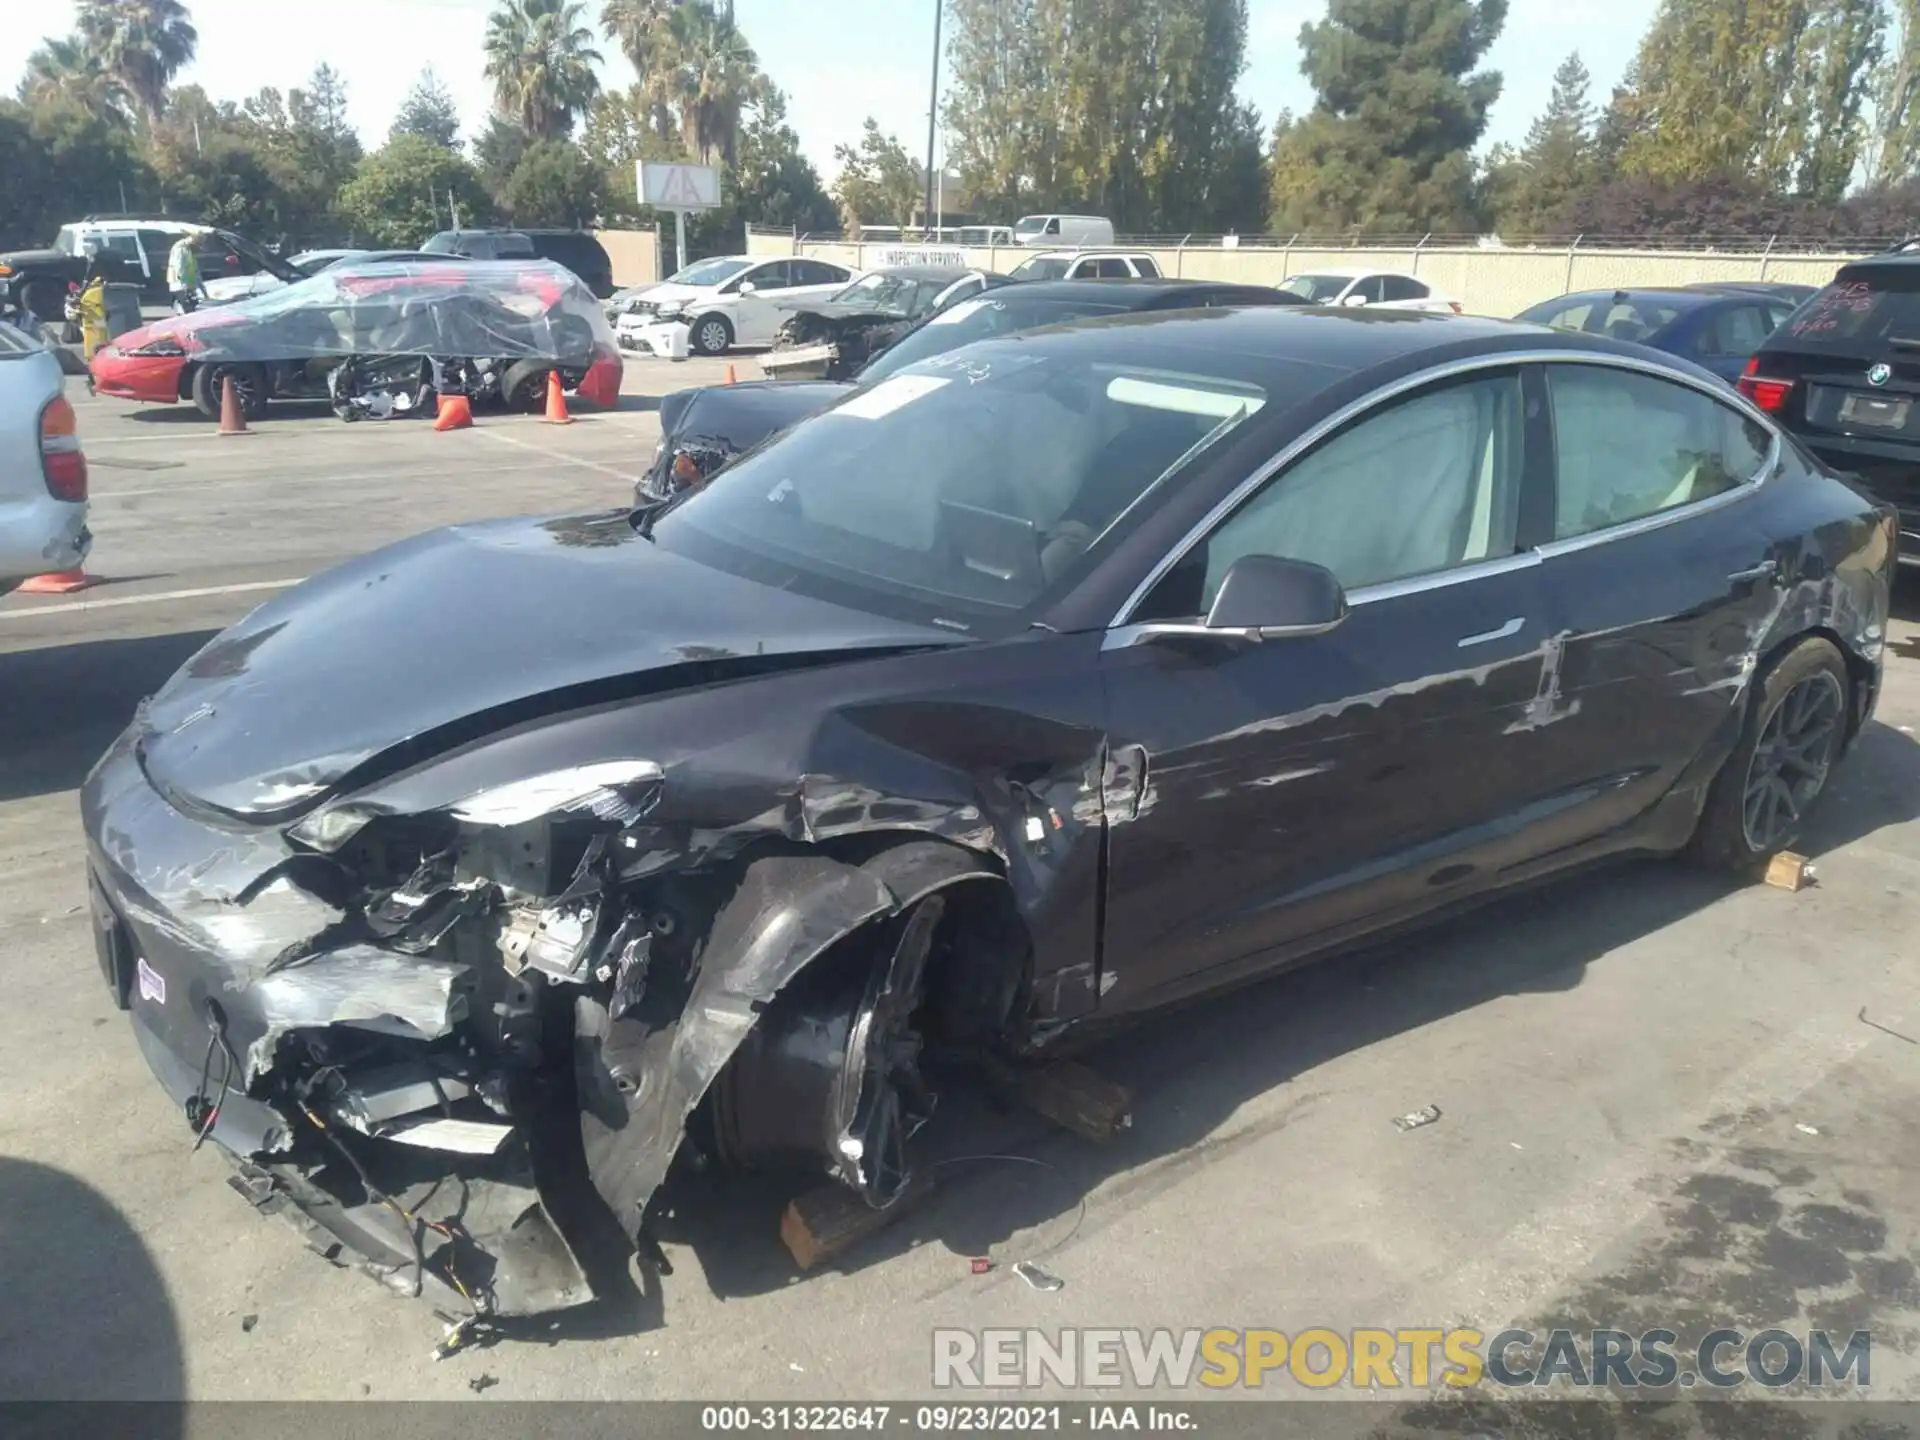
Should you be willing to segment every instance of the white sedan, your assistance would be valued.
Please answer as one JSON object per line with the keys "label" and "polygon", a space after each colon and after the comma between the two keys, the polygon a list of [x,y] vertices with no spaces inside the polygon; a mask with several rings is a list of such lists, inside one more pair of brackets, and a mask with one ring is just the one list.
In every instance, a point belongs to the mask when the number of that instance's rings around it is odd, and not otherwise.
{"label": "white sedan", "polygon": [[617,296],[609,305],[622,348],[649,349],[645,333],[662,324],[677,323],[689,327],[691,348],[702,355],[718,355],[735,346],[769,346],[786,313],[779,302],[823,298],[841,289],[855,274],[844,266],[802,257],[761,259],[744,255],[699,261],[658,284]]}
{"label": "white sedan", "polygon": [[1460,314],[1463,306],[1418,277],[1401,272],[1360,267],[1331,267],[1290,277],[1278,287],[1316,304]]}
{"label": "white sedan", "polygon": [[63,394],[64,376],[57,358],[48,348],[11,325],[0,322],[0,595],[11,591],[32,576],[81,568],[92,541],[87,526],[87,467],[77,434],[74,410]]}

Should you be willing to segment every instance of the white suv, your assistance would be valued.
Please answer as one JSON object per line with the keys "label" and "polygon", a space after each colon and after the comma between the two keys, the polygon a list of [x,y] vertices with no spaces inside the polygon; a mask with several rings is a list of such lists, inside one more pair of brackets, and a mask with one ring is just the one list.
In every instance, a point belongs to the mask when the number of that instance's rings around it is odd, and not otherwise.
{"label": "white suv", "polygon": [[80,568],[92,545],[87,525],[87,466],[78,438],[73,408],[63,395],[64,377],[59,361],[48,348],[10,324],[0,323],[0,595],[11,591],[32,576]]}
{"label": "white suv", "polygon": [[1150,255],[1135,252],[1048,251],[1029,257],[1010,272],[1009,279],[1016,281],[1043,281],[1078,279],[1162,278],[1161,269]]}
{"label": "white suv", "polygon": [[679,324],[689,327],[691,348],[702,355],[718,355],[735,346],[769,346],[788,313],[779,302],[823,298],[843,288],[855,275],[847,267],[803,257],[764,259],[733,255],[698,262],[655,285],[617,295],[608,307],[615,321],[616,336],[622,348],[668,353],[668,331]]}

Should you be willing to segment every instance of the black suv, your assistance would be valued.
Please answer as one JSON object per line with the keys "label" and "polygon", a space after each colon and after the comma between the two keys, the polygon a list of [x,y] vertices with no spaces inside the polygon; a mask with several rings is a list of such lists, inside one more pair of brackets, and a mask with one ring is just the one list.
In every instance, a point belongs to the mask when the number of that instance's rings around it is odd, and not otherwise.
{"label": "black suv", "polygon": [[1920,241],[1907,241],[1889,252],[1844,265],[1833,281],[1801,306],[1764,341],[1738,382],[1738,389],[1830,467],[1853,474],[1869,492],[1899,509],[1903,563],[1920,564]]}
{"label": "black suv", "polygon": [[461,255],[482,260],[545,258],[566,268],[588,286],[597,298],[606,299],[614,293],[611,260],[606,250],[591,233],[577,230],[547,229],[474,229],[440,231],[422,245],[423,251]]}

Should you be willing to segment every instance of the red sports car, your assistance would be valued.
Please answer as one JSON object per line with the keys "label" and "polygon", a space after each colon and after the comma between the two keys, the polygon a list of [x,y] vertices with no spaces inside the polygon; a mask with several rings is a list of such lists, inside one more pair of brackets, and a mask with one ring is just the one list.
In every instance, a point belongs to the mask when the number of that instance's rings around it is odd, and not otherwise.
{"label": "red sports car", "polygon": [[273,399],[329,400],[345,419],[422,409],[436,391],[527,409],[545,396],[550,372],[558,372],[564,388],[602,407],[617,404],[623,367],[612,332],[591,292],[566,270],[546,262],[386,263],[340,266],[245,301],[168,318],[119,337],[96,353],[90,367],[97,393],[160,406],[192,400],[210,419],[218,415],[224,381],[230,377],[247,418],[258,418]]}

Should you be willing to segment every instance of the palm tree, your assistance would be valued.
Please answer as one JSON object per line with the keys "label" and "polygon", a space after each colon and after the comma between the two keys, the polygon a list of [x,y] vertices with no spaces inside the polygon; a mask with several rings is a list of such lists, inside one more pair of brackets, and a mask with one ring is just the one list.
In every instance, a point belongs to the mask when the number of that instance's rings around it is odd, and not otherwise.
{"label": "palm tree", "polygon": [[718,11],[710,0],[682,0],[672,10],[653,70],[641,78],[651,97],[678,117],[684,146],[703,163],[710,163],[717,152],[730,166],[735,159],[744,109],[763,95],[767,81],[760,73],[756,56],[735,23],[731,3]]}
{"label": "palm tree", "polygon": [[58,98],[73,100],[90,111],[118,117],[126,95],[121,85],[88,50],[80,35],[45,40],[29,57],[25,76],[19,87],[19,99],[30,105],[40,105]]}
{"label": "palm tree", "polygon": [[496,108],[517,120],[532,139],[561,138],[569,132],[576,115],[586,109],[600,89],[594,68],[602,56],[592,45],[593,33],[580,22],[586,0],[504,0],[489,18],[485,39],[486,75],[494,82]]}
{"label": "palm tree", "polygon": [[195,59],[198,35],[181,0],[80,0],[77,17],[78,33],[87,53],[133,100],[150,125],[161,117],[171,79]]}
{"label": "palm tree", "polygon": [[601,14],[603,28],[625,54],[640,81],[639,93],[652,129],[664,138],[673,135],[678,119],[661,97],[655,79],[666,63],[671,50],[670,23],[682,0],[605,0]]}

